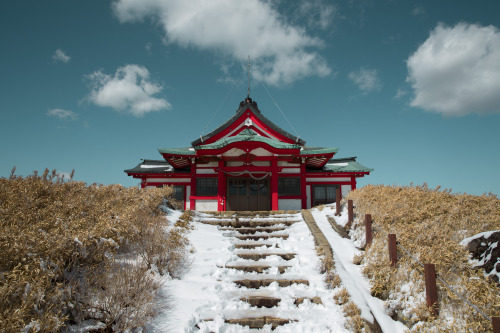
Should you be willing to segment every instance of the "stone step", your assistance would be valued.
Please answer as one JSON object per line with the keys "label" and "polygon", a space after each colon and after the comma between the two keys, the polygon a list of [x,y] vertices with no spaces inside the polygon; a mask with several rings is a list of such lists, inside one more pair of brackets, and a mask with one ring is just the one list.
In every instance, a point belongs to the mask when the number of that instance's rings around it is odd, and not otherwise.
{"label": "stone step", "polygon": [[296,298],[294,303],[295,305],[299,305],[303,303],[304,303],[305,300],[309,300],[311,303],[316,304],[323,304],[321,298],[319,297],[299,297],[301,298]]}
{"label": "stone step", "polygon": [[278,256],[286,260],[290,260],[294,258],[296,254],[294,253],[238,253],[237,256],[243,259],[254,260],[258,261],[257,260],[266,258],[269,256],[274,256],[272,255]]}
{"label": "stone step", "polygon": [[[251,296],[245,297],[239,299],[248,303],[252,306],[261,308],[262,307],[271,308],[276,306],[280,303],[281,299],[280,298],[265,296]],[[303,303],[307,300],[314,304],[323,304],[320,297],[301,297],[299,298],[295,298],[294,304],[299,305]]]}
{"label": "stone step", "polygon": [[232,227],[236,228],[243,227],[271,227],[280,224],[288,226],[300,221],[293,220],[273,221],[258,221],[260,220],[242,221],[230,220],[224,221],[204,220],[200,220],[201,223],[220,226],[223,227]]}
{"label": "stone step", "polygon": [[276,248],[280,248],[278,244],[260,243],[255,243],[253,244],[234,244],[236,250],[237,249],[253,249],[264,246],[268,248],[273,246],[273,244]]}
{"label": "stone step", "polygon": [[269,286],[272,282],[277,282],[280,287],[287,287],[293,284],[302,284],[309,285],[309,281],[302,279],[269,279],[245,279],[241,280],[237,280],[233,281],[237,286],[244,287],[254,289],[259,289],[257,288]]}
{"label": "stone step", "polygon": [[257,240],[262,239],[277,238],[288,239],[289,235],[285,234],[271,234],[267,235],[254,235],[248,236],[250,235],[232,236],[236,238],[237,238],[241,240]]}
{"label": "stone step", "polygon": [[241,234],[254,234],[258,232],[269,233],[286,230],[286,227],[268,227],[252,228],[244,227],[236,228],[228,227],[224,227],[219,230],[224,231],[233,231],[237,232]]}
{"label": "stone step", "polygon": [[[246,272],[250,272],[263,273],[264,271],[276,266],[262,265],[227,265],[223,267],[230,269],[234,269]],[[285,273],[286,269],[292,267],[290,266],[277,266],[279,273],[281,274]]]}
{"label": "stone step", "polygon": [[262,329],[266,325],[271,325],[271,329],[275,329],[279,326],[281,326],[291,322],[291,320],[282,318],[278,318],[269,316],[262,317],[251,318],[229,319],[224,320],[226,323],[239,325],[247,327],[251,329]]}
{"label": "stone step", "polygon": [[248,303],[252,306],[259,307],[259,308],[263,307],[270,308],[277,306],[281,300],[280,298],[271,297],[265,296],[250,296],[248,297],[244,297],[239,300],[241,300]]}

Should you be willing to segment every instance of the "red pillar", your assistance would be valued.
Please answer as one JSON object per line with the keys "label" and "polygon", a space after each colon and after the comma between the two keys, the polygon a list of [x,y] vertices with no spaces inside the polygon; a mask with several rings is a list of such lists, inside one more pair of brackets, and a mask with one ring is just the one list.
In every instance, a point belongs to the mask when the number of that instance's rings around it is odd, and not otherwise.
{"label": "red pillar", "polygon": [[307,199],[306,180],[306,168],[305,163],[300,163],[301,177],[301,203],[302,209],[307,209]]}
{"label": "red pillar", "polygon": [[224,162],[225,161],[221,160],[218,163],[218,211],[225,211],[226,209],[226,179],[224,171]]}
{"label": "red pillar", "polygon": [[356,178],[353,176],[351,176],[351,190],[355,190],[356,188]]}
{"label": "red pillar", "polygon": [[195,199],[193,198],[196,194],[196,165],[194,159],[193,160],[191,164],[191,187],[190,206],[190,210],[195,210]]}
{"label": "red pillar", "polygon": [[271,168],[272,172],[271,179],[271,210],[277,210],[279,209],[278,200],[278,170],[277,161],[278,160],[274,159],[271,162]]}

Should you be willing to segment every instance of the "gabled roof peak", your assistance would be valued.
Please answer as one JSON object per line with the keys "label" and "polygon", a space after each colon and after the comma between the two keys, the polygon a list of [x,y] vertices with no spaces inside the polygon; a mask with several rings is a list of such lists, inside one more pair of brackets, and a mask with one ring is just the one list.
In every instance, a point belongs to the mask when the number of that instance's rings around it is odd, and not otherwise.
{"label": "gabled roof peak", "polygon": [[240,106],[239,107],[236,111],[237,114],[242,108],[246,109],[247,107],[245,106],[252,106],[254,107],[252,111],[256,111],[260,113],[260,110],[258,109],[257,102],[252,100],[248,95],[244,100],[240,102]]}

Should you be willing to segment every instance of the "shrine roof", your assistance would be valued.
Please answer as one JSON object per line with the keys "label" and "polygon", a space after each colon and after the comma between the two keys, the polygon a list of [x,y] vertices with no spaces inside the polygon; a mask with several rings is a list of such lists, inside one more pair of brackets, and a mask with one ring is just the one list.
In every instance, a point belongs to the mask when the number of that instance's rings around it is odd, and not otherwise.
{"label": "shrine roof", "polygon": [[[145,159],[135,167],[131,169],[124,170],[125,173],[132,174],[138,174],[143,173],[152,174],[156,174],[173,173],[178,171],[170,165],[167,161],[163,160],[149,160]],[[181,172],[186,173],[185,169]]]}
{"label": "shrine roof", "polygon": [[300,153],[300,155],[314,155],[323,154],[336,153],[338,150],[338,148],[333,148],[315,147],[303,147],[303,148]]}
{"label": "shrine roof", "polygon": [[[236,112],[236,114],[224,123],[217,128],[211,132],[195,140],[191,144],[194,146],[201,144],[209,138],[221,132],[227,128],[245,113],[247,109],[250,109],[260,121],[262,121],[265,125],[284,136],[296,142],[301,145],[305,145],[305,141],[287,132],[276,125],[264,116],[261,113],[257,106],[257,102],[254,101],[250,98],[248,98],[241,102],[240,101],[240,105]],[[247,102],[248,99],[251,102]]]}
{"label": "shrine roof", "polygon": [[249,129],[245,129],[237,135],[223,138],[213,143],[204,145],[196,146],[193,148],[196,150],[215,149],[219,149],[232,143],[239,142],[262,142],[267,144],[275,148],[282,149],[300,149],[302,145],[296,144],[291,144],[283,142],[262,136],[258,135],[253,131]]}
{"label": "shrine roof", "polygon": [[348,158],[341,158],[331,159],[327,162],[323,168],[318,171],[322,172],[370,172],[374,171],[374,169],[366,167],[356,161],[356,157],[350,157]]}
{"label": "shrine roof", "polygon": [[158,151],[162,154],[180,155],[195,156],[196,154],[196,152],[192,149],[194,148],[159,148]]}

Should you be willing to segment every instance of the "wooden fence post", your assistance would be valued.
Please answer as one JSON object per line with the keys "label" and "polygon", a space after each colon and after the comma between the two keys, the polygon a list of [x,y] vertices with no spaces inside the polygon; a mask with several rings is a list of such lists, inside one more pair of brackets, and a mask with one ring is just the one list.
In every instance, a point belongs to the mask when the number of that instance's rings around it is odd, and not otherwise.
{"label": "wooden fence post", "polygon": [[424,264],[425,278],[426,299],[428,307],[429,307],[432,315],[437,316],[439,315],[438,296],[437,292],[436,279],[436,273],[434,264]]}
{"label": "wooden fence post", "polygon": [[371,245],[372,241],[372,223],[371,214],[366,214],[365,217],[365,225],[366,243],[366,247],[368,247]]}
{"label": "wooden fence post", "polygon": [[348,220],[347,229],[350,229],[352,225],[353,221],[353,202],[352,200],[348,200]]}
{"label": "wooden fence post", "polygon": [[500,333],[500,317],[492,317],[493,331],[493,333]]}
{"label": "wooden fence post", "polygon": [[391,266],[393,267],[397,267],[398,258],[397,257],[397,246],[396,235],[394,234],[389,234],[388,237],[388,244],[389,254],[389,258],[391,262]]}
{"label": "wooden fence post", "polygon": [[336,211],[335,215],[338,216],[340,216],[340,207],[341,193],[340,188],[337,188],[336,191]]}

